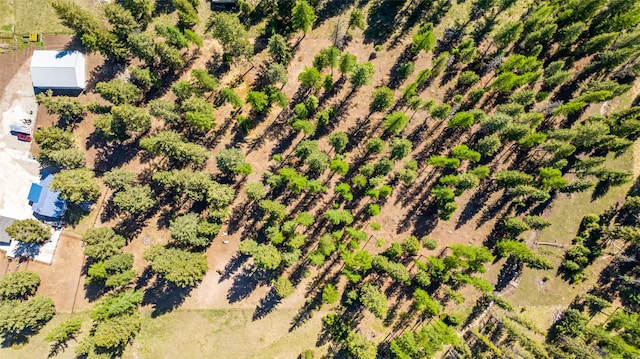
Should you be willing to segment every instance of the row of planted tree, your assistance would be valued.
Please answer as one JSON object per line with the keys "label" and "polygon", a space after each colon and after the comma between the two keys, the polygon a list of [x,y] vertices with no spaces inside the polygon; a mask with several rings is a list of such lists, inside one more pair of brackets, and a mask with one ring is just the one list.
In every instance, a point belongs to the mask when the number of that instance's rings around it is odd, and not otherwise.
{"label": "row of planted tree", "polygon": [[[372,92],[368,115],[347,132],[334,129],[349,117],[346,105],[371,85],[376,70],[372,62],[361,62],[345,49],[349,42],[321,50],[297,77],[301,87],[290,101],[282,88],[292,77],[286,72],[298,44],[291,46],[288,38],[296,29],[308,33],[327,4],[268,0],[254,8],[244,2],[237,13],[214,13],[200,33],[197,1],[177,0],[164,7],[149,1],[125,1],[104,6],[105,24],[73,3],[53,1],[57,14],[90,51],[98,51],[112,62],[128,64],[128,80],[116,79],[97,83],[95,90],[105,101],[83,103],[79,99],[41,94],[37,100],[61,119],[57,126],[37,130],[38,160],[44,165],[61,167],[52,185],[73,205],[98,199],[101,190],[97,179],[85,166],[84,151],[77,147],[72,131],[76,124],[91,117],[104,153],[127,146],[150,160],[148,176],[94,164],[110,194],[106,213],[124,214],[139,225],[163,208],[169,208],[171,244],[151,246],[143,255],[159,278],[179,287],[194,287],[209,269],[203,251],[227,222],[246,222],[239,253],[253,258],[252,265],[272,278],[275,296],[289,297],[311,267],[319,280],[307,296],[319,298],[307,306],[311,311],[325,301],[336,311],[324,318],[327,337],[351,357],[372,358],[382,351],[401,358],[429,357],[450,343],[464,356],[473,353],[453,329],[464,322],[453,309],[465,300],[460,291],[468,284],[483,293],[479,306],[492,302],[509,309],[509,303],[494,294],[491,282],[480,276],[497,255],[534,269],[552,269],[552,263],[518,236],[529,229],[542,230],[550,224],[539,213],[552,199],[563,200],[563,193],[599,191],[631,181],[632,173],[606,167],[608,153],[620,154],[630,147],[640,131],[637,107],[604,115],[585,115],[593,106],[627,93],[637,74],[639,4],[624,1],[538,2],[517,13],[518,1],[460,1],[456,8],[450,1],[399,4],[406,14],[418,14],[429,22],[419,23],[404,51],[388,50],[399,54],[390,78]],[[135,310],[142,301],[141,292],[128,290],[135,278],[132,255],[120,252],[127,239],[109,228],[95,228],[85,233],[88,284],[105,286],[113,291],[97,308],[92,331],[77,350],[81,354],[121,351],[141,326]],[[501,193],[503,209],[487,245],[448,245],[416,232],[388,245],[379,239],[373,249],[365,224],[393,204],[389,199],[418,201],[425,211],[406,213],[407,218],[438,223],[430,217],[465,222],[456,209],[472,195],[488,200],[492,193]],[[240,133],[250,133],[265,120],[288,126],[282,137],[299,140],[288,157],[276,152],[260,182],[245,182],[254,169],[246,159],[246,137],[215,154],[218,175],[205,169],[218,135],[214,112],[225,106],[232,108],[231,118],[223,119]],[[244,100],[231,85],[220,88],[219,72],[230,66],[244,67],[255,55],[244,24],[251,25],[266,18],[267,65],[257,67],[259,72]],[[589,218],[562,265],[573,280],[584,279],[583,268],[599,254],[601,219]],[[383,321],[390,335],[431,318],[430,323],[379,346],[356,330],[364,308]],[[350,9],[346,42],[357,27],[366,32],[379,24],[384,5],[368,4],[369,14],[356,6]],[[203,44],[202,35],[215,37],[225,51],[221,58],[213,56],[212,68],[187,70]],[[464,4],[469,16],[446,29],[440,21]],[[498,356],[501,350],[481,333],[475,333],[475,346]],[[635,238],[635,223],[601,232]],[[242,185],[248,199],[242,215],[233,204]],[[177,11],[177,25],[156,21],[156,15]],[[424,98],[434,86],[445,90],[441,98]],[[112,330],[122,335],[106,343],[101,334]],[[42,241],[35,228],[22,240]],[[525,337],[514,328],[505,330],[522,343]],[[393,20],[414,27],[412,17]],[[385,37],[375,47],[382,54]],[[283,110],[277,115],[269,110],[275,105]],[[424,255],[437,248],[442,255]],[[109,310],[111,304],[127,310]],[[341,73],[336,82],[334,68]]]}

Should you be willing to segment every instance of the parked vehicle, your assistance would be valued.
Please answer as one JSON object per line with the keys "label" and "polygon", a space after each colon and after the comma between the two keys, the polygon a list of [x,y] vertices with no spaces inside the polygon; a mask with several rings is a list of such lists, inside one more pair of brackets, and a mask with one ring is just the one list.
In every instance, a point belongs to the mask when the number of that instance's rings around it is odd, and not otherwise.
{"label": "parked vehicle", "polygon": [[24,141],[26,142],[30,142],[31,140],[31,135],[29,134],[22,133],[18,133],[17,136],[18,140]]}
{"label": "parked vehicle", "polygon": [[26,125],[14,124],[10,124],[10,130],[12,133],[13,134],[20,133],[27,134],[31,134],[31,127]]}

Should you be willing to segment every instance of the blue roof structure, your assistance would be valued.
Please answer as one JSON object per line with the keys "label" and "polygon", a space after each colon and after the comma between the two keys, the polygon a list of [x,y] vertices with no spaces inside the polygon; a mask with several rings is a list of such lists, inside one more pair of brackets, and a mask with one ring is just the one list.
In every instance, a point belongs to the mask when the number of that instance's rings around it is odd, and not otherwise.
{"label": "blue roof structure", "polygon": [[40,180],[40,184],[32,184],[28,197],[28,200],[32,202],[31,206],[34,213],[41,216],[56,219],[60,219],[64,214],[67,208],[67,203],[60,198],[60,191],[51,191],[50,186],[53,180],[53,174],[44,172]]}
{"label": "blue roof structure", "polygon": [[38,184],[32,183],[28,196],[28,200],[32,202],[38,202],[43,188]]}

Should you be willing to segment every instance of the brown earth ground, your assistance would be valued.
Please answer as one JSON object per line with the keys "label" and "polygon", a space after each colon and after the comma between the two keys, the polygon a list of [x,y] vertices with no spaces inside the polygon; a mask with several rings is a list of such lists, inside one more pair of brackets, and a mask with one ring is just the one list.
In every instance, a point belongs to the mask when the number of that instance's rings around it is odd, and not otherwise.
{"label": "brown earth ground", "polygon": [[[427,112],[418,111],[402,134],[413,139],[414,145],[413,157],[418,159],[420,175],[415,184],[408,188],[401,184],[395,187],[393,195],[385,202],[380,215],[369,221],[361,221],[359,227],[378,238],[384,238],[387,244],[413,234],[420,236],[428,234],[442,244],[436,252],[422,251],[423,255],[437,254],[443,246],[458,243],[481,244],[503,213],[499,211],[487,220],[478,220],[484,212],[481,208],[490,207],[499,200],[500,193],[493,194],[481,202],[468,202],[474,193],[468,193],[458,199],[460,207],[452,219],[446,222],[439,221],[432,231],[424,231],[423,223],[437,217],[436,213],[426,212],[423,203],[429,199],[428,189],[440,173],[425,164],[428,156],[436,153],[447,154],[449,148],[468,139],[468,132],[460,137],[447,137],[442,122],[435,123],[427,119]],[[231,207],[235,220],[244,224],[238,227],[224,228],[207,251],[210,270],[200,285],[189,292],[180,307],[187,309],[255,308],[270,288],[264,284],[250,291],[242,300],[230,302],[228,294],[232,288],[242,284],[242,268],[225,269],[236,253],[238,243],[250,235],[255,224],[245,213],[246,197],[241,190]],[[320,103],[339,108],[340,116],[331,129],[351,133],[358,132],[364,138],[382,136],[383,130],[379,125],[383,114],[374,114],[365,122],[372,90],[375,86],[387,83],[389,72],[397,55],[410,42],[409,38],[402,39],[392,50],[374,53],[372,44],[365,44],[356,36],[344,50],[356,55],[359,61],[371,61],[376,69],[373,85],[360,89],[347,98],[350,88],[349,83]],[[290,131],[289,127],[279,115],[280,110],[274,110],[247,136],[241,136],[240,146],[255,170],[246,180],[253,181],[260,179],[267,168],[276,163],[270,160],[276,146]],[[324,35],[330,31],[328,22],[303,39],[289,68],[289,81],[283,90],[291,99],[298,89],[297,77],[304,67],[310,65],[314,55],[331,44]],[[145,247],[153,243],[165,243],[169,236],[165,227],[157,228],[162,219],[159,213],[134,237],[125,249],[136,255],[136,268],[141,272],[146,265],[140,255]],[[229,116],[231,112],[227,105],[216,110],[217,127],[206,138],[214,140],[213,155],[231,143],[237,130]],[[80,144],[86,149],[89,167],[95,167],[101,151],[91,145],[90,137],[94,130],[92,124],[95,115],[88,115],[74,131]],[[313,269],[311,278],[301,281],[294,296],[283,301],[277,308],[285,310],[301,308],[308,293],[313,293],[317,289],[311,282],[317,270]],[[301,203],[311,214],[322,214],[333,202],[333,192],[319,198],[303,198],[287,204],[291,210]],[[47,285],[41,288],[42,295],[53,296],[61,312],[68,308],[69,294],[76,289]],[[251,83],[266,56],[263,52],[252,60],[258,66],[249,70],[243,82],[236,90],[243,96],[250,89],[243,83]],[[147,169],[153,170],[155,163],[142,163],[138,156],[122,164],[122,168],[140,173]],[[421,94],[423,98],[442,98],[445,91],[455,83],[455,78],[443,87],[433,84]],[[82,222],[74,231],[81,232],[92,225],[117,225],[117,217],[101,223],[100,213],[90,215],[93,223]],[[194,62],[194,68],[202,68],[217,45],[212,40],[205,40],[203,55]],[[504,168],[514,160],[506,150],[490,165],[494,171]],[[347,162],[359,158],[364,152],[360,137],[353,137],[353,149],[347,156]],[[247,65],[222,77],[222,86],[235,82],[251,66]],[[96,55],[90,55],[88,64],[92,74],[101,74],[102,59]],[[41,108],[37,126],[49,126],[57,120]],[[479,210],[467,220],[460,222],[460,214],[466,206],[477,206]],[[282,151],[285,158],[290,155],[303,135],[296,135]],[[430,59],[422,53],[415,62],[416,71],[430,66]],[[89,302],[80,287],[75,309],[88,308]],[[84,100],[101,100],[89,87],[86,93],[80,96]],[[573,297],[564,297],[546,305],[566,305]],[[382,230],[374,232],[367,226],[370,221],[380,222]],[[379,252],[374,238],[365,246],[373,253]],[[207,169],[217,174],[214,156],[207,162]],[[73,256],[82,257],[81,252],[76,253],[73,240],[68,240]],[[82,261],[74,260],[75,267],[68,269],[74,274],[80,269]],[[354,212],[357,218],[367,203],[360,203]],[[575,232],[568,230],[560,236],[568,241]],[[14,66],[13,62],[0,58],[0,66]],[[327,141],[325,137],[320,140],[321,148],[328,151]],[[322,179],[336,184],[338,179],[325,175]],[[528,299],[545,293],[541,291],[537,294],[523,293]],[[15,58],[16,63],[29,57],[27,53]],[[500,261],[488,273],[496,274]],[[374,323],[374,330],[383,331],[379,324]],[[216,272],[217,268],[226,272],[222,276]],[[46,47],[53,42],[46,39]],[[186,71],[182,79],[189,79]],[[339,269],[329,267],[331,273]],[[6,76],[6,71],[1,71],[0,76]],[[244,113],[248,113],[249,107],[244,107]],[[156,309],[152,303],[147,309]],[[169,93],[166,98],[171,99],[173,95]],[[488,82],[486,78],[479,83]],[[156,128],[162,124],[154,123]],[[320,315],[314,317],[314,323]]]}

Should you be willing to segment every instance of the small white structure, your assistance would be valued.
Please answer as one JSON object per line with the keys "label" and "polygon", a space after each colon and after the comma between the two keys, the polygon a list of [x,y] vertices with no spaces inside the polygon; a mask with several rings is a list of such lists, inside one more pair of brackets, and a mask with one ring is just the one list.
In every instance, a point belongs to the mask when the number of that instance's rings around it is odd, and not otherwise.
{"label": "small white structure", "polygon": [[86,59],[83,53],[76,51],[65,50],[61,51],[51,50],[35,50],[31,62],[30,67],[33,87],[41,89],[72,89],[76,90],[85,88],[85,67]]}

